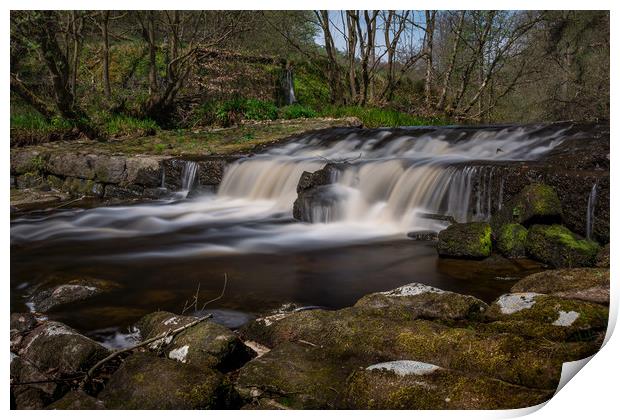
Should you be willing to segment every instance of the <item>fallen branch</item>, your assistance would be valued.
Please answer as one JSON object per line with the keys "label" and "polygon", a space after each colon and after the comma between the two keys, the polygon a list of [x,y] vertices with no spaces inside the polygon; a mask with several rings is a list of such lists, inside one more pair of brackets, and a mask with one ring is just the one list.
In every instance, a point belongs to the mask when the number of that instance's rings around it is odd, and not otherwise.
{"label": "fallen branch", "polygon": [[87,373],[80,385],[82,390],[97,369],[110,360],[124,353],[129,352],[152,343],[159,340],[163,340],[169,337],[173,337],[179,333],[200,323],[212,317],[211,313],[176,329],[167,331],[157,336],[134,345],[130,347],[113,352],[110,355],[96,363]]}

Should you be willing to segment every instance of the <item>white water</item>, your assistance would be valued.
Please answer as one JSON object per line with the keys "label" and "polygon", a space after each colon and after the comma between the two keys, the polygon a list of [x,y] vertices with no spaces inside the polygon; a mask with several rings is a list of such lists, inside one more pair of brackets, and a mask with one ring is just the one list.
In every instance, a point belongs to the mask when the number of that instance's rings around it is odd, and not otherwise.
{"label": "white water", "polygon": [[[424,135],[415,130],[396,138],[389,130],[368,132],[334,133],[335,138],[327,141],[319,136],[308,136],[228,166],[217,194],[172,202],[63,212],[46,216],[26,217],[14,221],[11,230],[12,244],[49,240],[73,242],[124,238],[127,244],[144,237],[159,235],[160,239],[149,247],[141,243],[139,249],[127,250],[116,256],[154,258],[234,252],[277,252],[294,248],[309,248],[405,236],[408,231],[419,229],[440,230],[446,225],[442,222],[421,217],[422,212],[448,214],[461,221],[487,218],[492,205],[491,184],[494,179],[493,169],[480,164],[470,165],[468,161],[532,160],[540,157],[563,141],[562,130],[545,135],[532,134],[533,128],[480,129],[464,139],[461,130],[439,129]],[[312,224],[290,222],[299,178],[304,171],[314,172],[329,162],[344,162],[352,163],[334,174],[334,184],[323,188],[328,202],[310,206]],[[191,190],[196,179],[197,165],[189,162],[183,172],[182,199]],[[476,199],[472,200],[473,185],[478,185]]]}

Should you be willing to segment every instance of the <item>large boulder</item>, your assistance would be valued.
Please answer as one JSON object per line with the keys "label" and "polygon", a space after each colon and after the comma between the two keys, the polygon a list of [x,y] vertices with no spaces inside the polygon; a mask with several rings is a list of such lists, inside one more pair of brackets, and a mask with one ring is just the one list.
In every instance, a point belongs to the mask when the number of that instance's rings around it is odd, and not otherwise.
{"label": "large boulder", "polygon": [[98,396],[108,409],[178,409],[221,408],[228,407],[234,399],[232,388],[221,373],[211,369],[205,369],[187,365],[176,361],[148,354],[138,353],[126,358],[117,371],[113,374],[103,390]]}
{"label": "large boulder", "polygon": [[[45,283],[35,289],[30,298],[33,309],[39,312],[46,312],[60,305],[87,299],[94,296],[117,289],[120,285],[111,281],[87,277],[83,277],[61,282],[61,284],[52,285]],[[52,282],[58,283],[57,280]]]}
{"label": "large boulder", "polygon": [[561,220],[562,214],[562,206],[557,194],[553,188],[547,185],[539,183],[535,183],[527,186],[518,194],[491,217],[491,225],[494,231],[494,235],[498,235],[501,227],[506,224],[521,224],[527,226],[535,223],[554,222]]}
{"label": "large boulder", "polygon": [[609,269],[597,268],[574,268],[570,269],[547,270],[530,275],[520,280],[512,287],[511,292],[516,293],[531,292],[551,295],[569,299],[576,299],[603,304],[609,304],[610,298],[610,274]]}
{"label": "large boulder", "polygon": [[[254,352],[241,341],[238,336],[228,329],[209,320],[205,320],[196,325],[185,330],[172,337],[154,342],[150,348],[161,350],[168,358],[200,367],[215,368],[225,371],[237,368],[253,357]],[[149,314],[143,317],[137,324],[143,339],[149,339],[191,323],[198,318],[187,316],[183,316],[161,311]]]}
{"label": "large boulder", "polygon": [[337,173],[350,165],[343,163],[328,163],[323,168],[313,172],[303,172],[297,186],[297,197],[293,205],[293,217],[297,220],[305,222],[327,222],[330,216],[329,211],[336,202],[341,199],[339,192],[331,187]]}
{"label": "large boulder", "polygon": [[483,258],[488,257],[491,253],[491,228],[488,223],[480,222],[473,222],[469,223],[464,223],[454,224],[439,233],[437,246],[437,250],[440,256],[463,258]]}
{"label": "large boulder", "polygon": [[529,229],[526,241],[526,250],[529,256],[557,268],[568,267],[586,267],[595,265],[596,257],[599,251],[599,245],[595,242],[586,240],[561,225],[534,225]]}
{"label": "large boulder", "polygon": [[446,291],[419,283],[411,283],[389,291],[370,294],[363,297],[355,304],[356,308],[371,310],[380,315],[390,315],[395,312],[404,312],[404,316],[412,318],[437,319],[459,319],[476,318],[488,307],[485,303],[474,297]]}
{"label": "large boulder", "polygon": [[509,223],[500,227],[496,235],[496,243],[498,251],[503,255],[510,258],[526,257],[526,249],[525,249],[527,234],[527,229],[522,225],[514,223]]}
{"label": "large boulder", "polygon": [[536,387],[552,388],[558,384],[562,362],[580,359],[593,353],[593,346],[588,343],[553,343],[546,339],[529,339],[520,335],[479,331],[472,328],[456,328],[425,320],[378,316],[360,308],[348,308],[338,311],[315,310],[293,313],[267,324],[258,322],[250,323],[242,329],[243,336],[268,347],[273,347],[286,342],[298,343],[303,342],[322,347],[327,357],[362,366],[387,360],[411,359],[435,364],[447,368],[484,375],[515,384]]}
{"label": "large boulder", "polygon": [[351,370],[344,362],[331,359],[320,347],[311,344],[291,343],[283,343],[264,355],[253,360],[240,369],[235,388],[244,399],[271,399],[289,408],[302,409],[331,409],[336,408],[347,377]]}
{"label": "large boulder", "polygon": [[345,407],[352,409],[436,409],[511,409],[532,406],[546,401],[552,397],[554,390],[529,389],[486,377],[465,375],[457,371],[442,368],[438,366],[413,360],[396,360],[369,366],[356,372],[349,378],[345,396]]}

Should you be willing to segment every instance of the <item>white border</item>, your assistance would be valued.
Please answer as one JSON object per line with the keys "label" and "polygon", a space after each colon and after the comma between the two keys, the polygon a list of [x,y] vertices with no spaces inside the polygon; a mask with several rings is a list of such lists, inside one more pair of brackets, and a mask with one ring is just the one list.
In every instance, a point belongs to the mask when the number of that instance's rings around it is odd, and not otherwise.
{"label": "white border", "polygon": [[[7,26],[3,32],[2,56],[6,58],[2,62],[5,83],[1,85],[3,96],[3,110],[2,127],[5,134],[5,150],[0,159],[5,180],[0,185],[1,193],[5,203],[2,208],[5,223],[2,227],[4,282],[4,292],[2,298],[5,307],[4,336],[8,338],[9,278],[9,161],[8,144],[9,122],[9,86],[8,82],[9,62],[9,9],[154,9],[281,9],[307,9],[310,5],[314,8],[339,9],[351,8],[368,9],[380,7],[384,9],[404,9],[412,7],[416,9],[526,9],[545,10],[552,9],[611,10],[611,76],[617,68],[618,24],[616,2],[592,0],[586,2],[573,0],[557,1],[508,1],[504,0],[459,2],[446,0],[419,2],[363,0],[351,1],[335,1],[315,0],[312,4],[280,0],[215,2],[207,1],[135,0],[131,2],[114,0],[109,0],[104,3],[71,0],[59,1],[43,1],[24,0],[5,2],[6,7],[3,11],[3,20]],[[212,416],[220,420],[240,418],[270,419],[286,417],[309,418],[319,415],[326,418],[344,417],[373,418],[379,415],[407,419],[467,419],[512,418],[529,414],[532,419],[605,419],[618,416],[618,394],[620,343],[618,337],[608,334],[606,345],[581,370],[575,379],[571,380],[546,404],[528,409],[503,411],[401,411],[382,412],[364,411],[327,411],[319,413],[308,411],[281,412],[271,411],[224,411],[213,413],[194,411],[182,413],[183,418]],[[110,416],[128,418],[146,414],[151,417],[166,419],[175,414],[164,412],[52,412],[34,412],[14,411],[9,414],[13,418],[82,418],[86,415],[95,419],[106,419]],[[615,325],[618,311],[617,267],[612,263],[612,301],[610,319],[610,333]],[[618,220],[617,194],[618,190],[617,169],[611,168],[611,220]],[[6,363],[2,365],[3,376],[1,396],[5,410],[9,410],[9,355],[6,355]],[[616,122],[619,113],[615,105],[618,92],[613,79],[611,85],[611,120]],[[619,140],[612,129],[611,155],[616,157]],[[611,226],[611,239],[618,237],[615,221]],[[618,254],[612,246],[612,260]]]}

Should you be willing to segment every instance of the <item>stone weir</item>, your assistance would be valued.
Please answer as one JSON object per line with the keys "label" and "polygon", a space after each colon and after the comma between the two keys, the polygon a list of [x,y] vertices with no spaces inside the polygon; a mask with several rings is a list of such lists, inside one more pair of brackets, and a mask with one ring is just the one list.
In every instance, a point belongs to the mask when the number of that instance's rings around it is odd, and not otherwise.
{"label": "stone weir", "polygon": [[[11,150],[11,185],[20,188],[39,187],[43,184],[47,184],[49,188],[67,193],[73,196],[86,196],[109,199],[158,198],[175,191],[182,190],[185,183],[190,183],[192,188],[215,188],[221,181],[226,165],[242,156],[236,155],[180,158],[169,156],[139,155],[133,156],[73,151],[51,152],[28,148]],[[189,175],[186,168],[189,165],[195,166],[195,171]]]}
{"label": "stone weir", "polygon": [[[462,196],[469,202],[466,206],[468,220],[489,220],[492,214],[509,204],[511,199],[527,185],[534,183],[544,183],[554,188],[560,199],[563,211],[562,221],[571,230],[585,237],[589,237],[605,244],[609,242],[610,179],[609,126],[602,124],[574,124],[568,132],[566,140],[546,155],[536,161],[504,161],[482,160],[465,161],[452,164],[456,174],[451,181],[469,185],[470,192]],[[333,215],[334,205],[341,197],[329,186],[335,184],[340,174],[359,163],[331,162],[319,171],[302,173],[297,189],[298,195],[293,208],[294,218],[307,222],[326,221],[319,218]],[[439,212],[458,218],[447,209]],[[321,212],[316,209],[328,209]]]}

